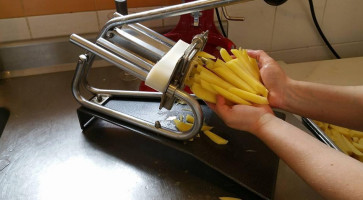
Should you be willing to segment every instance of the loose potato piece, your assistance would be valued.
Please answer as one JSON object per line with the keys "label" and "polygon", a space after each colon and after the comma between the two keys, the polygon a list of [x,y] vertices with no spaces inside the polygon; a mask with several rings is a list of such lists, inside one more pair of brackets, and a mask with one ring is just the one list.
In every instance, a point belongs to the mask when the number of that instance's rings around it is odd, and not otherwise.
{"label": "loose potato piece", "polygon": [[240,200],[242,199],[231,197],[219,197],[219,200]]}
{"label": "loose potato piece", "polygon": [[211,85],[220,95],[234,103],[239,104],[248,105],[252,105],[251,103],[245,100],[244,100],[237,96],[222,88],[216,85],[212,84]]}
{"label": "loose potato piece", "polygon": [[204,134],[214,142],[217,144],[224,145],[228,143],[228,140],[225,139],[219,136],[212,132],[207,130],[208,131],[203,131]]}
{"label": "loose potato piece", "polygon": [[[194,123],[194,117],[188,114],[186,116],[186,121],[189,123]],[[203,131],[210,130],[214,128],[211,126],[209,126],[204,123],[201,129]]]}
{"label": "loose potato piece", "polygon": [[172,120],[174,121],[176,128],[180,131],[185,132],[191,129],[193,125],[194,124],[189,123],[185,123],[180,120],[176,119]]}
{"label": "loose potato piece", "polygon": [[191,89],[194,94],[201,99],[211,103],[216,103],[216,95],[208,91],[203,88],[202,87],[200,84],[196,83],[194,83]]}
{"label": "loose potato piece", "polygon": [[186,117],[186,121],[190,123],[194,123],[194,117],[189,114],[187,114]]}
{"label": "loose potato piece", "polygon": [[269,103],[266,97],[264,97],[248,92],[241,90],[237,88],[230,88],[229,91],[230,92],[236,95],[245,100],[258,104],[269,104]]}

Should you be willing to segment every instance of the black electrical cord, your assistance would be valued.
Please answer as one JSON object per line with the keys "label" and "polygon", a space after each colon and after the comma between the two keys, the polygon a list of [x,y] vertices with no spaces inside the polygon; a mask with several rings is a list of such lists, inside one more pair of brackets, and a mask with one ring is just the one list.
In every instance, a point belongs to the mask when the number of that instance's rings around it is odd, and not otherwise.
{"label": "black electrical cord", "polygon": [[315,13],[313,2],[313,0],[309,0],[310,9],[313,20],[316,27],[320,35],[330,50],[334,55],[337,59],[340,59],[340,56],[338,54],[331,45],[330,43],[325,36],[320,27],[316,18]]}
{"label": "black electrical cord", "polygon": [[220,28],[222,32],[223,36],[227,38],[227,35],[223,27],[223,25],[220,17],[218,8],[215,8],[216,14],[219,24]]}

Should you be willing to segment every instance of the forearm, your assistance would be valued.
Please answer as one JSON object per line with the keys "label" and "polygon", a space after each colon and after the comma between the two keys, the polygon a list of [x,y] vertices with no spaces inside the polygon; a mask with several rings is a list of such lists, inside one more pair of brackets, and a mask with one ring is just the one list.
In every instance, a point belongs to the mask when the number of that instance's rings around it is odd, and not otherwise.
{"label": "forearm", "polygon": [[282,109],[306,117],[334,124],[339,125],[358,130],[363,130],[363,125],[361,121],[363,118],[363,86],[336,86],[292,80],[288,81],[289,86],[284,92],[282,105],[280,105]]}
{"label": "forearm", "polygon": [[363,191],[361,188],[363,184],[363,164],[325,145],[301,130],[277,118],[270,114],[266,114],[261,120],[261,127],[253,133],[258,137],[272,150],[282,159],[300,176],[312,187],[323,196],[328,199],[360,199],[363,195]]}

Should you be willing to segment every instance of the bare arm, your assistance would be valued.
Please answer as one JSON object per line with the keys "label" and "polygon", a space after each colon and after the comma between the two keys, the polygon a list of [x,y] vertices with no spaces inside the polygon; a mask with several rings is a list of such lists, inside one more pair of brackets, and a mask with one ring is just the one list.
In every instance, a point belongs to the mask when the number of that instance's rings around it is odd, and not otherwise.
{"label": "bare arm", "polygon": [[[283,160],[314,189],[327,199],[363,199],[363,164],[356,160],[342,153],[331,148],[320,142],[315,138],[286,122],[274,116],[271,108],[267,105],[256,105],[252,106],[240,105],[232,105],[226,102],[223,97],[217,96],[217,104],[208,104],[223,120],[227,125],[235,129],[247,131],[255,135],[260,139]],[[363,126],[359,123],[363,118],[363,86],[353,87],[330,86],[319,84],[296,81],[287,77],[283,71],[275,61],[262,51],[249,51],[250,56],[255,57],[259,62],[262,80],[269,91],[269,97],[270,106],[280,108],[307,117],[362,130]]]}
{"label": "bare arm", "polygon": [[357,130],[363,130],[363,86],[335,86],[291,80],[285,94],[284,102],[280,108],[293,113],[306,117],[338,125]]}
{"label": "bare arm", "polygon": [[264,83],[271,93],[269,99],[272,106],[306,117],[358,130],[363,130],[363,123],[361,123],[363,116],[363,86],[337,86],[306,82],[293,80],[286,76],[278,64],[263,51],[250,51],[249,54],[259,60],[261,65],[261,75]]}
{"label": "bare arm", "polygon": [[316,191],[324,197],[328,199],[362,199],[363,195],[363,164],[356,160],[342,153],[327,146],[308,134],[273,115],[271,109],[267,106],[254,106],[236,105],[230,106],[226,104],[224,98],[219,96],[216,105],[210,105],[213,110],[221,117],[228,126],[236,129],[249,131],[255,135],[260,139],[283,160]]}

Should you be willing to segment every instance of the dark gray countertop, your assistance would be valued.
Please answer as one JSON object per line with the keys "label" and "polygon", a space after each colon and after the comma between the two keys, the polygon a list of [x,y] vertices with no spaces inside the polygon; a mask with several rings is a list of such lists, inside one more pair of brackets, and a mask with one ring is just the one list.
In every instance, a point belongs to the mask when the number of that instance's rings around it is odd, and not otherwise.
{"label": "dark gray countertop", "polygon": [[[222,196],[239,197],[249,198],[242,187],[196,159],[192,157],[152,141],[144,142],[142,146],[136,144],[148,139],[130,132],[119,138],[117,130],[121,128],[106,122],[101,122],[110,129],[116,131],[108,131],[106,136],[101,129],[99,133],[86,134],[82,132],[77,117],[76,110],[79,106],[71,94],[71,82],[73,75],[72,71],[0,80],[0,106],[10,109],[10,117],[0,140],[0,199],[217,199]],[[276,184],[275,199],[322,199],[280,160]],[[122,81],[120,77],[121,71],[113,67],[91,69],[89,80],[91,84],[101,88],[118,89],[136,89],[139,81]],[[304,129],[296,117],[290,114],[286,120]]]}

